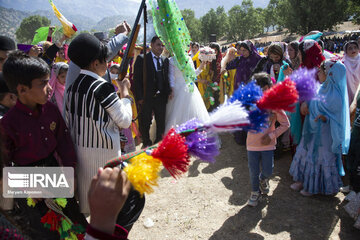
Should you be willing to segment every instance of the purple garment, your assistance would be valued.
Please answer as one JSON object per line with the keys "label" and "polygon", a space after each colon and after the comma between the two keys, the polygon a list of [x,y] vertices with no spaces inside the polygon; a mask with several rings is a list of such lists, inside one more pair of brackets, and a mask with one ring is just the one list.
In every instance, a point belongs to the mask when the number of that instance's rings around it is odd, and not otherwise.
{"label": "purple garment", "polygon": [[1,120],[1,125],[4,137],[6,137],[6,147],[9,160],[21,166],[25,166],[36,162],[46,158],[55,152],[58,154],[61,159],[61,165],[66,166],[75,167],[77,159],[73,143],[69,132],[58,108],[50,102],[43,105],[38,105],[38,111],[33,111],[19,101],[17,101],[16,105],[7,112]]}
{"label": "purple garment", "polygon": [[250,55],[246,58],[242,56],[240,56],[236,58],[227,64],[226,69],[226,70],[235,69],[236,69],[236,71],[234,89],[235,90],[239,87],[241,83],[247,84],[249,81],[252,72],[261,58],[256,49],[251,42],[250,44],[249,42]]}

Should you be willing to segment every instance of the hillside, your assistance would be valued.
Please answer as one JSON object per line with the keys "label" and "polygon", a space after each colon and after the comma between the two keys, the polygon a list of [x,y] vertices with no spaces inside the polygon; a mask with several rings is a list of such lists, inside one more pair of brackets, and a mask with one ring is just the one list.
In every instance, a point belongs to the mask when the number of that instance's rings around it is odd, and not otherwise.
{"label": "hillside", "polygon": [[[86,30],[107,31],[114,27],[123,20],[127,20],[131,24],[134,22],[141,0],[104,0],[100,1],[94,0],[79,0],[75,1],[69,0],[53,0],[60,12],[77,27],[80,32]],[[59,26],[61,24],[54,15],[50,5],[46,0],[0,0],[0,34],[9,36],[14,39],[16,30],[20,25],[21,21],[26,17],[37,14],[46,17],[51,20],[51,24]],[[241,4],[241,1],[235,0],[224,0],[220,2],[217,0],[198,0],[195,5],[193,0],[178,0],[177,2],[180,9],[190,8],[195,11],[195,16],[200,17],[205,14],[212,8],[216,9],[219,6],[223,6],[227,12],[233,6],[237,4]],[[269,0],[253,0],[254,6],[259,7],[264,7],[268,4]],[[149,4],[147,4],[149,9]]]}
{"label": "hillside", "polygon": [[[22,20],[27,17],[33,15],[39,15],[47,17],[51,22],[52,25],[60,26],[60,23],[52,11],[40,10],[32,12],[28,12],[0,7],[0,35],[5,35],[10,37],[16,40],[15,34],[16,30],[20,25]],[[104,18],[97,22],[93,19],[83,15],[73,15],[69,14],[67,17],[77,28],[80,31],[86,30],[88,31],[92,30],[101,31],[107,31],[115,26],[124,20],[127,20],[131,25],[135,20],[135,16],[130,14],[128,15],[118,15]]]}
{"label": "hillside", "polygon": [[15,34],[16,30],[20,25],[21,21],[26,17],[30,16],[30,13],[25,12],[12,9],[8,9],[1,7],[0,8],[0,17],[1,15],[0,22],[0,35],[5,35],[15,39]]}

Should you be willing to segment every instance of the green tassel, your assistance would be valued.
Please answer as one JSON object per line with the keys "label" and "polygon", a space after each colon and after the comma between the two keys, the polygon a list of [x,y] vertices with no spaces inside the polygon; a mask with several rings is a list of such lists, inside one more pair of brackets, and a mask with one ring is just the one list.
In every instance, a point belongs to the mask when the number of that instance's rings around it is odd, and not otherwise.
{"label": "green tassel", "polygon": [[72,226],[72,230],[77,233],[84,233],[85,232],[85,228],[80,224],[75,224]]}
{"label": "green tassel", "polygon": [[72,229],[72,223],[68,220],[64,218],[63,220],[62,218],[61,225],[62,230],[67,232],[68,231],[71,229]]}
{"label": "green tassel", "polygon": [[65,198],[56,198],[55,201],[56,204],[57,202],[57,205],[62,206],[60,207],[65,208],[67,204],[67,199]]}
{"label": "green tassel", "polygon": [[66,219],[68,218],[63,218],[62,217],[61,222],[59,229],[60,238],[62,239],[66,239],[70,235],[68,231],[71,230],[72,226],[71,220]]}
{"label": "green tassel", "polygon": [[44,225],[45,228],[50,229],[51,227],[51,225],[46,223]]}
{"label": "green tassel", "polygon": [[65,239],[69,237],[69,233],[64,231],[61,231],[61,234],[59,231],[60,235],[60,239]]}
{"label": "green tassel", "polygon": [[32,198],[27,198],[27,205],[30,207],[35,207],[36,204]]}
{"label": "green tassel", "polygon": [[196,80],[196,76],[195,71],[189,58],[187,52],[190,46],[191,37],[181,12],[176,3],[175,0],[148,0],[151,7],[153,19],[153,24],[156,34],[161,38],[165,45],[167,50],[174,55],[175,63],[179,69],[181,71],[189,89],[191,93],[194,88],[194,81]]}

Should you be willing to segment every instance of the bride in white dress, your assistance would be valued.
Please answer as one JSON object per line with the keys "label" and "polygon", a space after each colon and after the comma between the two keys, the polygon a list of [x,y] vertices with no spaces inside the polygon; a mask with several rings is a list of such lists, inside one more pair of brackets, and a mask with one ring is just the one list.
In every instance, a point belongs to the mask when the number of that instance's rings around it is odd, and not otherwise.
{"label": "bride in white dress", "polygon": [[[193,84],[194,88],[192,92],[189,89],[186,83],[182,73],[178,68],[175,63],[176,59],[172,56],[169,60],[169,77],[170,85],[172,89],[172,96],[169,100],[166,107],[165,133],[173,127],[181,124],[193,118],[196,118],[202,122],[206,122],[209,118],[209,115],[199,91],[194,82]],[[204,65],[203,63],[195,70],[196,76],[200,74]],[[193,64],[192,60],[189,56],[189,61]]]}

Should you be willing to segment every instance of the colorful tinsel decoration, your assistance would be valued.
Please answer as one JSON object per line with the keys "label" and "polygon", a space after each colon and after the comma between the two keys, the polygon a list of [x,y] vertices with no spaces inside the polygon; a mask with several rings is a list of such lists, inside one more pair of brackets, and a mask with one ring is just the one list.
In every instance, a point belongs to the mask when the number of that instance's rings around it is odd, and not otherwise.
{"label": "colorful tinsel decoration", "polygon": [[158,159],[148,155],[146,153],[142,153],[130,159],[130,163],[123,169],[127,175],[129,180],[132,184],[135,189],[142,195],[145,193],[153,193],[153,186],[158,186],[157,181],[159,174],[161,165],[161,161]]}
{"label": "colorful tinsel decoration", "polygon": [[185,138],[176,132],[175,129],[170,129],[168,133],[160,143],[158,147],[152,150],[151,156],[152,156],[161,160],[164,166],[174,178],[176,178],[187,171],[190,161],[189,162],[188,148],[185,142]]}
{"label": "colorful tinsel decoration", "polygon": [[289,77],[282,82],[274,85],[269,89],[263,93],[260,87],[253,81],[240,87],[236,90],[231,98],[211,113],[208,121],[203,123],[196,119],[192,119],[169,131],[161,142],[148,148],[124,155],[118,158],[109,161],[104,167],[113,167],[118,165],[127,166],[123,169],[127,174],[130,181],[133,185],[141,194],[153,192],[153,186],[157,186],[158,173],[162,164],[170,173],[175,179],[187,171],[189,164],[189,156],[194,156],[205,162],[213,163],[216,157],[219,153],[219,146],[217,138],[217,132],[242,130],[261,131],[267,127],[269,114],[268,111],[275,110],[292,110],[299,97],[297,89],[305,89],[301,91],[307,99],[314,95],[314,93],[310,93],[304,85],[312,81],[304,77],[295,84]]}
{"label": "colorful tinsel decoration", "polygon": [[[63,198],[58,198],[54,199],[46,199],[44,200],[49,209],[45,215],[41,219],[41,223],[43,223],[44,227],[52,231],[58,231],[60,239],[69,240],[80,240],[84,239],[85,228],[79,224],[75,224],[63,213],[61,209],[66,207],[67,203],[67,199]],[[37,205],[32,198],[27,198],[27,205],[30,207],[34,207]]]}
{"label": "colorful tinsel decoration", "polygon": [[263,93],[260,87],[260,86],[257,85],[255,81],[251,81],[251,82],[245,85],[241,85],[233,94],[231,98],[228,101],[233,102],[237,100],[241,102],[245,107],[249,107],[256,103],[259,99],[260,100],[263,95]]}
{"label": "colorful tinsel decoration", "polygon": [[[211,132],[210,132],[203,128],[198,131],[193,131],[192,130],[203,127],[203,125],[200,121],[194,118],[187,122],[177,127],[176,131],[179,133],[183,133],[186,137],[185,136],[186,142],[185,142],[188,147],[188,151],[190,155],[198,158],[205,162],[214,163],[215,161],[215,157],[219,155],[219,143],[217,135]],[[186,131],[192,131],[187,135]]]}
{"label": "colorful tinsel decoration", "polygon": [[287,77],[284,81],[276,84],[272,87],[264,92],[263,97],[257,102],[257,106],[261,109],[265,110],[278,110],[293,111],[295,107],[294,103],[295,104],[298,100],[299,96],[294,82]]}
{"label": "colorful tinsel decoration", "polygon": [[188,86],[190,91],[193,91],[194,85],[194,81],[196,80],[196,76],[194,68],[190,58],[189,57],[187,52],[190,46],[191,39],[190,34],[186,25],[183,17],[175,1],[176,0],[148,0],[151,7],[154,27],[156,34],[161,38],[165,45],[167,50],[173,55],[176,61],[174,61],[183,74],[183,76]]}
{"label": "colorful tinsel decoration", "polygon": [[316,79],[316,75],[317,71],[315,68],[310,70],[306,68],[299,68],[299,69],[295,71],[290,75],[290,79],[295,82],[297,91],[298,91],[299,97],[299,102],[302,102],[307,101],[313,99],[316,95],[320,85]]}

